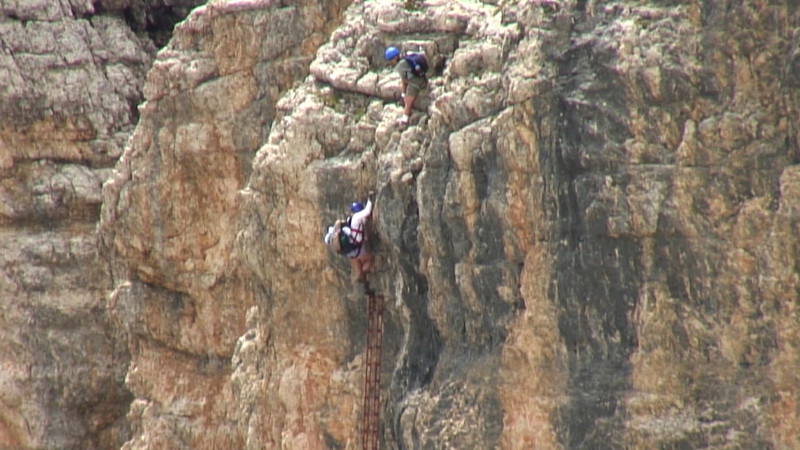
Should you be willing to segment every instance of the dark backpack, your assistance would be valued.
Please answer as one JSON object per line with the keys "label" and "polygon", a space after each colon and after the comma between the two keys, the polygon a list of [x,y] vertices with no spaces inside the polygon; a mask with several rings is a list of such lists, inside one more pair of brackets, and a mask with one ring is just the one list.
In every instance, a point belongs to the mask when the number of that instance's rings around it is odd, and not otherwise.
{"label": "dark backpack", "polygon": [[358,248],[359,246],[351,242],[349,237],[342,231],[342,226],[349,226],[349,217],[348,220],[337,220],[334,225],[334,231],[329,243],[330,248],[336,253],[344,255]]}
{"label": "dark backpack", "polygon": [[425,77],[428,70],[428,63],[426,58],[424,54],[420,53],[408,53],[404,58],[412,68],[412,73],[417,77]]}

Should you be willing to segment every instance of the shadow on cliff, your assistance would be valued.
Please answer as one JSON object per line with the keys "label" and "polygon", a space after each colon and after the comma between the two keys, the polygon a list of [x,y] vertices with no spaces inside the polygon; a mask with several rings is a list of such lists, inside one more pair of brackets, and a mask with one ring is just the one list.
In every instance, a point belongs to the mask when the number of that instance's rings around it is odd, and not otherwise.
{"label": "shadow on cliff", "polygon": [[[558,90],[554,94],[554,115],[547,120],[555,120],[558,133],[541,148],[540,158],[548,194],[544,206],[553,226],[549,240],[555,268],[548,295],[559,307],[558,327],[567,351],[568,372],[567,389],[569,400],[551,419],[565,448],[611,449],[624,447],[624,398],[632,386],[630,358],[636,346],[636,332],[632,320],[641,281],[641,242],[630,236],[611,237],[606,233],[605,225],[587,217],[582,205],[588,202],[580,180],[597,176],[580,160],[585,155],[605,151],[609,140],[620,139],[628,133],[621,117],[626,114],[625,95],[616,88],[614,74],[604,69],[604,59],[614,56],[600,53],[590,45],[574,45],[556,59],[559,76]],[[570,35],[577,35],[592,25],[583,14],[586,2],[578,2]]]}

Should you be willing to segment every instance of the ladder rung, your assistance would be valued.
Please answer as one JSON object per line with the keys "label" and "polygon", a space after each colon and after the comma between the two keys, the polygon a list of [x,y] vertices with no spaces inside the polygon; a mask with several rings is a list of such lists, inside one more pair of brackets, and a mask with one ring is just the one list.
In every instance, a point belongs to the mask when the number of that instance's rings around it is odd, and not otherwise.
{"label": "ladder rung", "polygon": [[382,337],[384,329],[383,318],[383,305],[384,297],[380,295],[375,295],[368,283],[365,283],[365,290],[369,295],[367,304],[368,310],[366,355],[365,370],[365,378],[362,420],[362,437],[364,449],[377,450],[379,445],[380,419],[380,391],[382,348]]}

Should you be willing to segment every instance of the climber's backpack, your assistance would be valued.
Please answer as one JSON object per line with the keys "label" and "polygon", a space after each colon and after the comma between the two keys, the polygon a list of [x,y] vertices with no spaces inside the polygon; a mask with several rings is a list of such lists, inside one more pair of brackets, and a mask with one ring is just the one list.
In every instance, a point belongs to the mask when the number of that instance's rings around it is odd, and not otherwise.
{"label": "climber's backpack", "polygon": [[335,253],[344,255],[358,248],[358,246],[350,241],[350,239],[342,230],[343,225],[349,226],[349,218],[346,220],[338,219],[334,224],[334,231],[329,242],[329,246]]}
{"label": "climber's backpack", "polygon": [[428,70],[428,63],[426,58],[424,54],[420,53],[408,53],[403,59],[411,66],[413,74],[417,77],[425,77]]}

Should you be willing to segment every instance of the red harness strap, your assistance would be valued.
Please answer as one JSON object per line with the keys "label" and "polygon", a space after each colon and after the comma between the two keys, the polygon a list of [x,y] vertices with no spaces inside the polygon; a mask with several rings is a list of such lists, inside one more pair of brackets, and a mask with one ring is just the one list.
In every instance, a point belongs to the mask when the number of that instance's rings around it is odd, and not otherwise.
{"label": "red harness strap", "polygon": [[[357,229],[350,227],[351,233],[351,237],[354,242],[359,236],[364,235],[364,231],[362,227],[362,229]],[[362,238],[358,240],[359,245],[363,238]]]}

